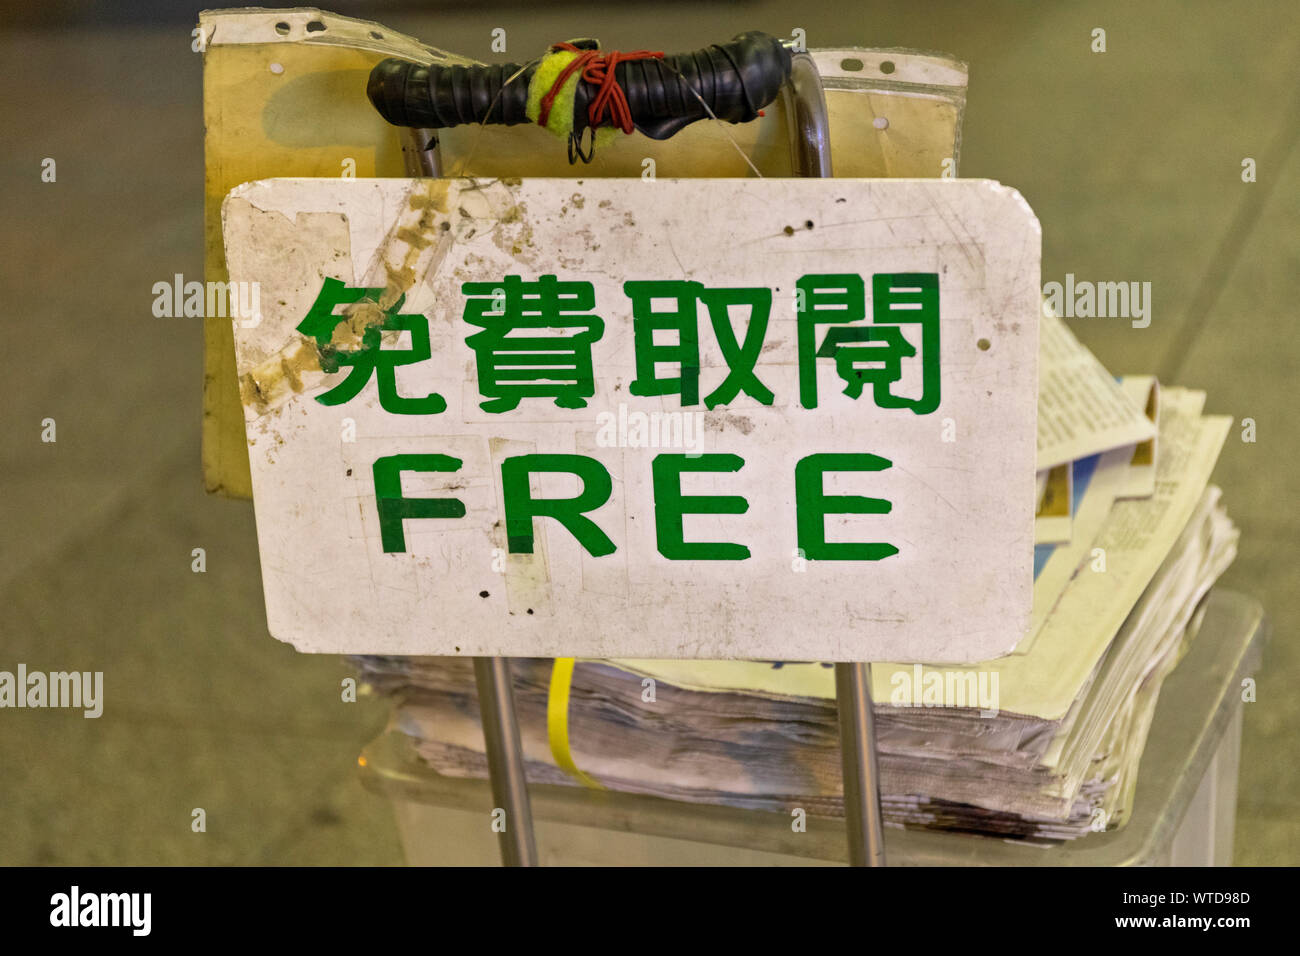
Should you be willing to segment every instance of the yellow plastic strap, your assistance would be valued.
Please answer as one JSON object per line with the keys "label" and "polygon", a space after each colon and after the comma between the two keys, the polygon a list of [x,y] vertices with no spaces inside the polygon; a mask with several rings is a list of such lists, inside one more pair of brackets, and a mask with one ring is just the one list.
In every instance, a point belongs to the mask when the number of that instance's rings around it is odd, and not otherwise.
{"label": "yellow plastic strap", "polygon": [[574,658],[555,658],[548,695],[547,720],[548,738],[552,756],[557,765],[585,786],[592,789],[605,790],[604,786],[577,767],[571,754],[568,730],[568,713],[571,681],[576,662]]}

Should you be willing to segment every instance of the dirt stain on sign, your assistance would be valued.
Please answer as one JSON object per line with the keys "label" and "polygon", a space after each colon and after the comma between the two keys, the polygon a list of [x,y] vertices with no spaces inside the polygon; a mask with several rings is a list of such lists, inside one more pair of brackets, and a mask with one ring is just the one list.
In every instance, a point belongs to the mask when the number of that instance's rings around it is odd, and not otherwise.
{"label": "dirt stain on sign", "polygon": [[372,289],[382,281],[382,290],[377,299],[364,299],[347,307],[344,312],[346,319],[334,328],[330,343],[319,347],[314,339],[299,335],[279,351],[240,377],[241,402],[258,416],[273,410],[306,387],[303,378],[306,373],[323,374],[321,352],[325,347],[335,351],[354,351],[362,347],[365,333],[383,323],[389,311],[417,282],[416,264],[425,251],[436,244],[440,245],[426,271],[434,272],[453,242],[450,230],[438,228],[445,222],[450,180],[420,180],[413,183],[402,214],[377,251],[372,268],[362,284]]}
{"label": "dirt stain on sign", "polygon": [[729,429],[735,429],[748,436],[754,427],[754,421],[747,416],[731,413],[713,411],[704,413],[704,425],[706,430],[721,432]]}

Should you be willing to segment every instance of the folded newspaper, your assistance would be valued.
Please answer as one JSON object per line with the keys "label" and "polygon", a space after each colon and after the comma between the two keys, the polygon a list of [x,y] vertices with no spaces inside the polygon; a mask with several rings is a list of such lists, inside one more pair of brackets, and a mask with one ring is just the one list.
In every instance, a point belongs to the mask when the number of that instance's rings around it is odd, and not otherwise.
{"label": "folded newspaper", "polygon": [[[1038,465],[1042,490],[1052,469],[1069,468],[1066,526],[1035,547],[1034,607],[1030,632],[1011,655],[969,667],[876,663],[871,670],[886,824],[1038,840],[1064,840],[1123,825],[1131,809],[1137,771],[1162,680],[1176,664],[1198,603],[1235,557],[1237,534],[1209,480],[1231,420],[1203,414],[1203,392],[1158,386],[1150,376],[1115,380],[1055,316],[1046,316],[1041,333]],[[833,668],[827,663],[752,661],[582,660],[573,668],[561,743],[557,750],[553,661],[518,658],[512,662],[526,768],[530,782],[599,787],[694,802],[835,816],[843,813]],[[487,772],[471,663],[463,658],[354,657],[367,684],[398,699],[393,722],[435,772],[448,776],[483,777]]]}

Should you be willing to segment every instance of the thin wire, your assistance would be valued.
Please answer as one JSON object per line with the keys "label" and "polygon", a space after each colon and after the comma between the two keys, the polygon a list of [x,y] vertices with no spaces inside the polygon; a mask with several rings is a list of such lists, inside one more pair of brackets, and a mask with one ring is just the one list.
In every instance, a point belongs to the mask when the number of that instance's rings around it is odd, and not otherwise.
{"label": "thin wire", "polygon": [[[703,98],[690,83],[688,79],[676,67],[664,60],[663,65],[679,76],[685,86],[699,101],[711,119],[721,124],[722,123]],[[721,130],[745,162],[758,178],[765,178],[750,158],[726,129],[725,126],[719,126]]]}
{"label": "thin wire", "polygon": [[467,177],[465,170],[475,154],[482,139],[486,125],[507,87],[522,75],[530,68],[540,63],[543,58],[544,54],[524,64],[512,75],[507,79],[492,101],[482,120],[478,125],[478,129],[470,148],[461,158],[458,163],[458,171],[451,174],[450,178],[456,178]]}

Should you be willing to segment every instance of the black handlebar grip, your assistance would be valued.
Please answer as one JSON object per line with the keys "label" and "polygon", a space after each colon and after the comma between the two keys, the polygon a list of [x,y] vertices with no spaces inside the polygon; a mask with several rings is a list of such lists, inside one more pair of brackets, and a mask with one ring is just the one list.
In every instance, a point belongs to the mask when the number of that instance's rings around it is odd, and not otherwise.
{"label": "black handlebar grip", "polygon": [[[392,125],[439,129],[465,124],[487,123],[510,125],[529,122],[525,112],[528,84],[535,67],[530,68],[506,88],[506,83],[521,67],[517,64],[462,66],[423,65],[388,57],[375,66],[368,80],[367,95],[382,117]],[[504,86],[507,92],[498,98]]]}
{"label": "black handlebar grip", "polygon": [[666,139],[691,122],[710,116],[736,123],[751,121],[776,98],[791,72],[791,53],[777,38],[760,32],[747,32],[724,44],[716,44],[691,53],[666,56],[662,59],[632,60],[618,65],[615,72],[626,97],[637,129],[652,139]]}
{"label": "black handlebar grip", "polygon": [[[710,116],[736,123],[750,121],[776,97],[791,72],[791,53],[778,39],[760,32],[746,32],[725,44],[716,44],[691,53],[618,62],[614,76],[624,91],[635,128],[653,139],[666,139],[691,122]],[[384,119],[394,125],[436,129],[471,123],[514,125],[530,122],[526,114],[528,87],[537,66],[529,65],[507,86],[507,81],[522,69],[519,64],[468,66],[423,65],[389,57],[377,65],[370,74],[366,94]],[[594,92],[589,83],[579,82],[575,96],[575,131],[580,133],[587,125],[587,107]]]}

